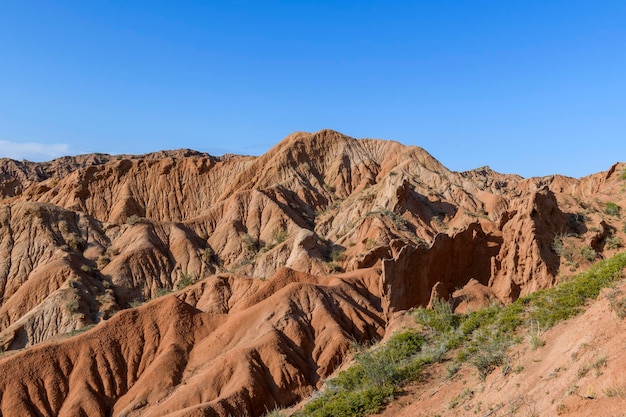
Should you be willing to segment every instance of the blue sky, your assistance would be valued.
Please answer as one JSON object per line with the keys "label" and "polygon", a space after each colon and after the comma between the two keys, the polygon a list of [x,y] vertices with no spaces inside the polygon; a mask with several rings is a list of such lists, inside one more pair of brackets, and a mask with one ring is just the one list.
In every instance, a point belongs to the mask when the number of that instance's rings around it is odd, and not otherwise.
{"label": "blue sky", "polygon": [[351,136],[389,139],[423,147],[452,170],[464,170],[487,165],[498,171],[533,176],[560,173],[577,177],[609,168],[614,162],[626,160],[626,2],[622,1],[317,1],[58,1],[0,0],[0,156],[43,161],[59,155],[93,152],[118,153],[143,153],[163,149],[190,148],[218,155],[227,152],[260,155],[292,131],[315,131],[329,127]]}

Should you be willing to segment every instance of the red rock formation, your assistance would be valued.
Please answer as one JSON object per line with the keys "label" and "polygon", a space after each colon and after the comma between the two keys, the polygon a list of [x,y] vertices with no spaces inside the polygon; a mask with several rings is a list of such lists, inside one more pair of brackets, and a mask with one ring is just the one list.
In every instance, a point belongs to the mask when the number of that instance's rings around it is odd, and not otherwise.
{"label": "red rock formation", "polygon": [[[43,164],[0,160],[0,347],[8,352],[27,347],[22,353],[7,352],[0,362],[0,407],[3,415],[241,415],[261,416],[266,410],[295,403],[318,387],[341,364],[352,342],[381,338],[398,311],[428,304],[434,294],[455,299],[458,308],[476,308],[497,299],[505,304],[524,294],[553,285],[562,275],[589,263],[580,251],[586,244],[600,256],[615,250],[615,239],[626,239],[622,218],[605,211],[609,201],[626,208],[622,164],[580,180],[558,176],[526,179],[497,173],[486,167],[462,173],[448,170],[421,148],[380,140],[350,138],[327,130],[315,133],[293,133],[261,157],[228,156],[216,157],[187,150],[160,152],[142,156],[91,155],[63,158]],[[94,324],[96,328],[73,338],[67,334]],[[158,297],[138,310],[126,308]]]}

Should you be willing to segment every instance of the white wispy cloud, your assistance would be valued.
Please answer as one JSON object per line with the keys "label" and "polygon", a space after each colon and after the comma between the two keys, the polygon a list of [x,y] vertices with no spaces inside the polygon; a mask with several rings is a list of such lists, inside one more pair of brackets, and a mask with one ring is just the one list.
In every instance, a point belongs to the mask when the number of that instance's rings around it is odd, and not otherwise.
{"label": "white wispy cloud", "polygon": [[18,143],[4,140],[0,140],[0,157],[4,157],[19,160],[24,159],[34,161],[44,161],[70,154],[70,148],[68,144],[47,144],[32,142]]}

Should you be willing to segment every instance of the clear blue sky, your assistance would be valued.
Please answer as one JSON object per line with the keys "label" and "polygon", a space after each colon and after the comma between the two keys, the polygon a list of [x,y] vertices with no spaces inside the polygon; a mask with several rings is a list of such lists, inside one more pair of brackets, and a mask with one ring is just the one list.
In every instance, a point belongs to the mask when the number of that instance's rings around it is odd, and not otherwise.
{"label": "clear blue sky", "polygon": [[219,155],[226,152],[260,155],[292,131],[316,131],[328,127],[354,137],[375,137],[423,147],[451,169],[462,170],[488,165],[499,171],[530,176],[560,173],[577,177],[609,168],[612,163],[626,160],[626,1],[478,1],[156,1],[58,1],[0,0],[0,155],[41,161],[63,154],[95,152],[116,153],[143,153],[162,149],[191,148]]}

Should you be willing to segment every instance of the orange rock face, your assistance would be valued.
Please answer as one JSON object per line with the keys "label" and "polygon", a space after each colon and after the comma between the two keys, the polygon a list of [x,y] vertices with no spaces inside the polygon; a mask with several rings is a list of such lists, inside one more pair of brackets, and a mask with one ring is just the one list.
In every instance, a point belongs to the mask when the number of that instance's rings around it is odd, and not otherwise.
{"label": "orange rock face", "polygon": [[525,179],[484,168],[462,173],[450,171],[422,149],[387,141],[350,138],[333,131],[291,134],[262,157],[215,156],[184,150],[133,156],[90,155],[64,158],[41,164],[0,159],[0,349],[0,415],[185,416],[262,415],[276,407],[293,405],[312,393],[346,358],[354,341],[364,343],[384,337],[397,312],[432,302],[433,297],[452,298],[460,310],[496,302],[507,303],[527,293],[554,285],[562,276],[588,264],[592,258],[616,251],[615,240],[626,238],[624,222],[612,204],[626,208],[624,163],[580,180],[557,176]]}

